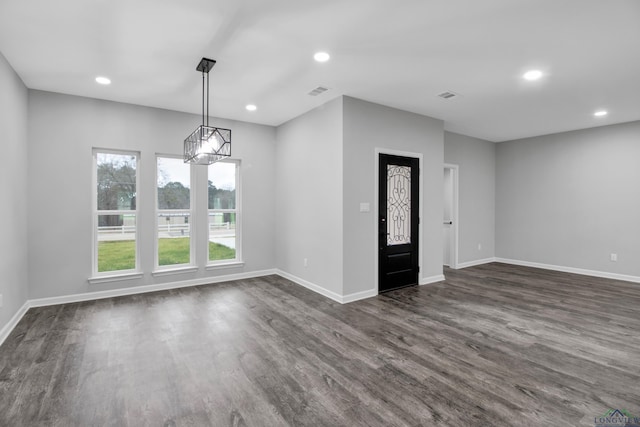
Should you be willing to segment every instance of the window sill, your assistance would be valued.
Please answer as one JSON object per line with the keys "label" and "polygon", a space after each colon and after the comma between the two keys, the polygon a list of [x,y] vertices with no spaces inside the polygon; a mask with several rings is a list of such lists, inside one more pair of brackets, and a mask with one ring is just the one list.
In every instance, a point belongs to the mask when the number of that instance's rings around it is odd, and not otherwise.
{"label": "window sill", "polygon": [[231,261],[233,262],[214,264],[209,264],[206,266],[206,270],[208,271],[220,269],[236,268],[244,266],[244,262],[240,261]]}
{"label": "window sill", "polygon": [[112,274],[114,275],[97,276],[91,277],[87,279],[90,284],[96,284],[114,282],[119,281],[139,279],[145,275],[140,272],[134,272],[135,273]]}
{"label": "window sill", "polygon": [[152,272],[151,274],[155,277],[171,275],[188,273],[197,272],[199,267],[191,266],[187,267],[182,267],[166,269],[158,270]]}

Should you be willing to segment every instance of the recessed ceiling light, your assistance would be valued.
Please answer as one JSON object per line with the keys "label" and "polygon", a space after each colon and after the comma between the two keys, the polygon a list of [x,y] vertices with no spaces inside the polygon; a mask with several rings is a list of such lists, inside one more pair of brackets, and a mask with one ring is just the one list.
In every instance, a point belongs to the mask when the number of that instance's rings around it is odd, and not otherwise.
{"label": "recessed ceiling light", "polygon": [[95,80],[96,82],[102,85],[107,85],[111,84],[111,80],[109,78],[100,76],[98,77],[96,77]]}
{"label": "recessed ceiling light", "polygon": [[330,59],[330,55],[328,53],[324,52],[318,52],[314,55],[314,59],[318,62],[326,62]]}
{"label": "recessed ceiling light", "polygon": [[257,110],[257,106],[252,104],[249,104],[245,106],[246,110],[251,111],[255,111]]}
{"label": "recessed ceiling light", "polygon": [[599,117],[605,116],[609,113],[608,112],[604,110],[601,110],[594,113],[594,116]]}
{"label": "recessed ceiling light", "polygon": [[523,75],[523,78],[527,80],[532,81],[540,79],[543,75],[543,73],[539,70],[530,70]]}

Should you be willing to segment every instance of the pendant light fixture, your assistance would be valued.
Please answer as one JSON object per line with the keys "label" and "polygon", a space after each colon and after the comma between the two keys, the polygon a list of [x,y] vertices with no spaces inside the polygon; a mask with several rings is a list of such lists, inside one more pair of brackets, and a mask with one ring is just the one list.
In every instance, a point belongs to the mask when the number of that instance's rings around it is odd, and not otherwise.
{"label": "pendant light fixture", "polygon": [[[202,73],[202,124],[190,135],[184,141],[184,163],[207,165],[231,156],[231,130],[209,126],[209,73],[217,61],[205,58],[202,58],[196,69]],[[205,74],[206,76],[206,125],[205,122]]]}

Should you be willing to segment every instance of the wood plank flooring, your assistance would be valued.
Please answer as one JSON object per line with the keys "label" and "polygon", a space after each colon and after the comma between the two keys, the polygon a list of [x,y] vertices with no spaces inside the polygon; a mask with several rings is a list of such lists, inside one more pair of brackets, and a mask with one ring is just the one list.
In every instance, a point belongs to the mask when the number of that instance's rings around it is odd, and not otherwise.
{"label": "wood plank flooring", "polygon": [[343,306],[276,276],[87,302],[30,309],[0,349],[0,426],[541,426],[594,426],[594,418],[615,407],[640,416],[640,285],[495,263],[446,273],[446,282],[404,289]]}

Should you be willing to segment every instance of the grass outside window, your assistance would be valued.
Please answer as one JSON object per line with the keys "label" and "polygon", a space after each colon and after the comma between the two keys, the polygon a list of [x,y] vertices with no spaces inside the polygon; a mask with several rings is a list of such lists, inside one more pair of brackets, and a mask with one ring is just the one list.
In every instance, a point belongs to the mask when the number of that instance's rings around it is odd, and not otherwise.
{"label": "grass outside window", "polygon": [[[98,247],[98,272],[104,272],[135,269],[135,240],[124,240],[122,241],[107,241],[99,242]],[[190,246],[189,237],[183,238],[164,238],[158,240],[158,258],[160,266],[180,264],[188,264],[190,260]],[[213,242],[209,242],[209,253],[218,260],[231,259],[235,259],[235,249]]]}

